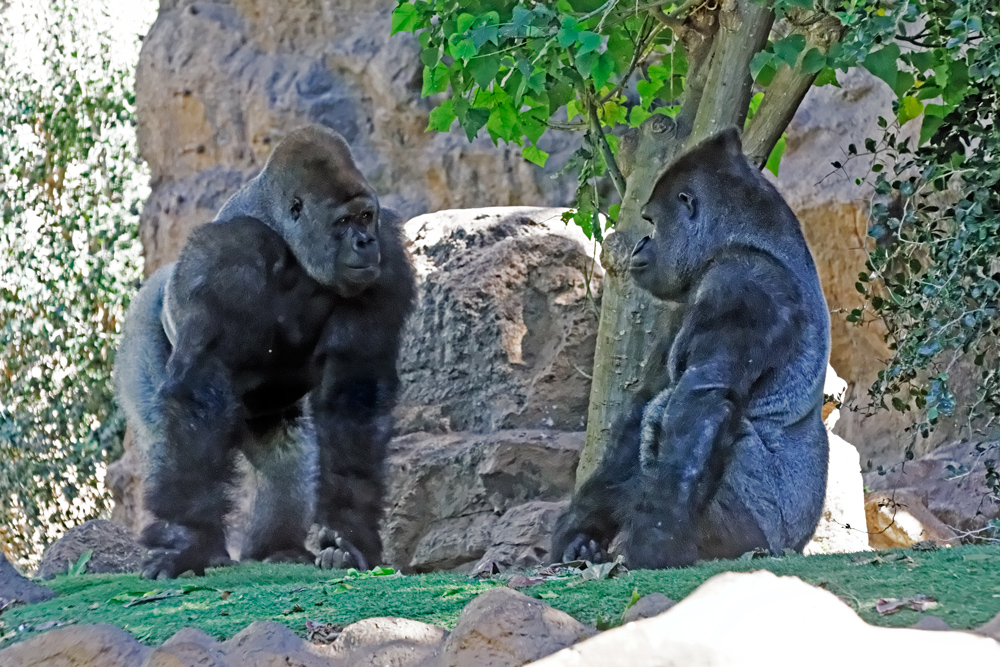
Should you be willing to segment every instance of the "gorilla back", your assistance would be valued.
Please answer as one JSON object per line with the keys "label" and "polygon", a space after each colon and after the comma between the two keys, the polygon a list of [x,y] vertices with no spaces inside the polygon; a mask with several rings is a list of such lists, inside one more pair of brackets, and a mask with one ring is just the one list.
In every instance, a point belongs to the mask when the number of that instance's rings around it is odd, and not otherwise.
{"label": "gorilla back", "polygon": [[142,574],[148,577],[170,576],[227,561],[225,522],[240,451],[254,490],[240,558],[313,561],[304,544],[311,522],[318,523],[322,565],[367,567],[382,557],[377,531],[383,490],[382,464],[391,426],[389,415],[398,383],[395,367],[400,331],[414,296],[414,275],[402,241],[400,219],[380,209],[373,191],[357,170],[340,135],[319,127],[294,132],[278,145],[261,174],[237,193],[219,214],[225,219],[199,227],[191,234],[177,262],[155,273],[132,302],[116,364],[117,393],[145,459],[145,503],[155,520],[140,535],[149,550]]}
{"label": "gorilla back", "polygon": [[657,370],[614,429],[616,434],[595,474],[583,484],[557,525],[552,554],[568,559],[603,559],[612,539],[622,530],[625,558],[632,567],[669,567],[689,564],[700,558],[733,558],[756,548],[778,553],[787,548],[801,551],[814,532],[824,502],[829,445],[821,418],[822,390],[829,350],[829,317],[817,273],[797,219],[776,191],[744,157],[736,130],[729,130],[697,146],[674,162],[658,181],[642,214],[654,227],[654,233],[637,243],[629,269],[637,284],[658,298],[684,303],[683,323],[672,344],[648,365]]}

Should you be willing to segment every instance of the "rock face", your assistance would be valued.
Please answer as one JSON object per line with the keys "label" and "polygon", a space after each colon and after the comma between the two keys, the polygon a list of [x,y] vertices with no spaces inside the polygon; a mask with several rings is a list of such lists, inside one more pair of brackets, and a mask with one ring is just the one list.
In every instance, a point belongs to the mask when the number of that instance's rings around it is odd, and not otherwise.
{"label": "rock face", "polygon": [[866,665],[911,664],[955,664],[960,657],[961,664],[996,664],[1000,657],[1000,643],[965,633],[875,627],[867,624],[832,593],[814,587],[794,577],[778,577],[764,570],[749,574],[723,574],[712,578],[664,614],[616,628],[534,663],[531,667],[579,667],[594,665],[605,667],[649,667],[678,664],[687,667],[713,667],[719,665],[767,665],[771,667]]}
{"label": "rock face", "polygon": [[272,147],[290,130],[308,123],[322,123],[340,132],[350,145],[361,168],[387,205],[408,216],[427,211],[468,206],[537,203],[564,204],[572,199],[573,178],[549,179],[548,174],[557,172],[576,137],[554,136],[543,141],[543,148],[555,154],[544,174],[522,158],[516,148],[494,146],[487,136],[470,144],[460,128],[446,134],[426,131],[431,101],[420,98],[422,65],[416,38],[408,33],[389,37],[394,0],[295,0],[275,4],[267,0],[161,0],[158,18],[145,38],[136,75],[137,130],[141,154],[152,172],[152,194],[142,213],[141,224],[147,274],[174,258],[191,227],[211,219],[226,198],[261,168]]}
{"label": "rock face", "polygon": [[865,474],[865,484],[872,491],[865,497],[870,531],[879,533],[880,546],[904,546],[927,539],[943,543],[956,541],[959,534],[976,534],[983,531],[989,522],[1000,517],[1000,500],[987,483],[990,467],[1000,455],[1000,442],[973,443],[957,442],[939,448],[919,459],[885,469],[883,474],[873,471]]}
{"label": "rock face", "polygon": [[125,526],[106,520],[92,520],[71,529],[46,550],[38,569],[37,576],[44,579],[49,579],[57,575],[66,573],[69,565],[75,564],[84,552],[91,550],[92,554],[87,562],[86,572],[92,574],[135,572],[139,570],[145,549],[138,544],[135,534]]}
{"label": "rock face", "polygon": [[55,592],[47,587],[36,583],[28,579],[19,573],[13,564],[9,562],[4,554],[0,553],[0,598],[5,602],[0,602],[0,608],[6,603],[18,602],[30,604],[51,599],[57,596]]}
{"label": "rock face", "polygon": [[397,430],[404,433],[415,430],[490,432],[510,428],[584,429],[596,335],[601,269],[594,260],[594,247],[576,226],[569,226],[560,219],[563,210],[522,207],[444,211],[411,219],[405,227],[420,278],[420,304],[405,329],[399,368],[403,388],[397,413]]}
{"label": "rock face", "polygon": [[391,445],[389,461],[389,503],[382,531],[386,562],[408,572],[471,568],[489,551],[501,566],[536,564],[546,558],[551,526],[563,505],[551,501],[569,500],[575,480],[575,471],[585,434],[538,431],[506,431],[486,436],[463,433],[436,435],[412,434],[395,439]]}

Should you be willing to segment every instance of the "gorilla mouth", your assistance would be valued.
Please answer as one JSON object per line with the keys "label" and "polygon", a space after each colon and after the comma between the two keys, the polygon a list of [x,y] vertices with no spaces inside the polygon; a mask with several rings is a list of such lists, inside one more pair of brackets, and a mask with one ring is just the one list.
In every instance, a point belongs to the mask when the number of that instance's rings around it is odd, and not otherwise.
{"label": "gorilla mouth", "polygon": [[372,265],[359,265],[355,266],[349,265],[344,265],[343,267],[346,279],[352,282],[371,282],[378,278],[380,274],[380,267],[377,265]]}
{"label": "gorilla mouth", "polygon": [[638,259],[634,258],[630,261],[629,270],[632,272],[639,272],[644,270],[648,268],[649,264],[645,259]]}

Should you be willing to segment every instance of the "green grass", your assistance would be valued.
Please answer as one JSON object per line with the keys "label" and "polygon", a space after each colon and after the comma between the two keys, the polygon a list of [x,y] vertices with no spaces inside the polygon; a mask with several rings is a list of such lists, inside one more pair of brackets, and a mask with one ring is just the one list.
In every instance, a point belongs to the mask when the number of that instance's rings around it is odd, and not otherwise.
{"label": "green grass", "polygon": [[[346,624],[372,616],[400,616],[452,628],[463,606],[479,593],[502,583],[498,580],[475,581],[461,575],[437,574],[402,577],[366,577],[343,580],[344,572],[324,572],[309,566],[251,564],[209,571],[206,577],[152,582],[128,575],[61,576],[47,583],[61,594],[56,599],[32,606],[11,608],[0,618],[8,631],[23,625],[28,629],[0,646],[32,636],[40,625],[53,622],[108,623],[120,626],[147,644],[158,644],[183,627],[196,626],[219,638],[228,638],[255,620],[277,620],[304,636],[306,620]],[[635,571],[621,577],[603,581],[557,580],[521,590],[539,598],[590,625],[602,618],[617,621],[635,589],[643,596],[656,591],[680,601],[708,578],[725,571],[744,572],[765,569],[780,575],[795,575],[812,584],[820,584],[843,599],[868,622],[885,626],[910,626],[927,613],[939,616],[955,629],[972,629],[1000,613],[1000,548],[993,546],[969,546],[928,552],[908,550],[846,555],[797,556],[703,563],[691,568],[663,571]],[[879,598],[902,598],[918,594],[931,595],[941,606],[924,614],[908,610],[880,617],[873,607]],[[176,591],[176,596],[127,607],[122,600],[154,591]]]}

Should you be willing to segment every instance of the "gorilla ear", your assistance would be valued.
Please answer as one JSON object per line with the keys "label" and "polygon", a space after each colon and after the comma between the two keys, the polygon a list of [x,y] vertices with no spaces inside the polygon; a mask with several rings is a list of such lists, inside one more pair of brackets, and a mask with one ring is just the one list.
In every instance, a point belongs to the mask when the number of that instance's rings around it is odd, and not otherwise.
{"label": "gorilla ear", "polygon": [[709,141],[716,143],[716,146],[726,154],[735,157],[743,157],[742,141],[738,129],[733,126],[724,130]]}

